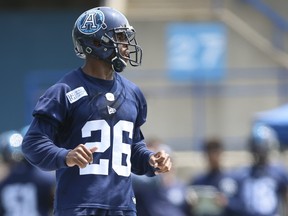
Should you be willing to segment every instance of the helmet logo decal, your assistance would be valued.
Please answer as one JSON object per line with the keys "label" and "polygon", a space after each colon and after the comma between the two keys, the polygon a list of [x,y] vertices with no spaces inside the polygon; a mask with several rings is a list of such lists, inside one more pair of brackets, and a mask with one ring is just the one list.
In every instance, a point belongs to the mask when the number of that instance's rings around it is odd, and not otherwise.
{"label": "helmet logo decal", "polygon": [[105,17],[102,11],[98,10],[89,10],[81,15],[76,22],[77,27],[80,32],[87,35],[97,33],[101,28],[106,30],[107,26],[104,22],[105,21]]}

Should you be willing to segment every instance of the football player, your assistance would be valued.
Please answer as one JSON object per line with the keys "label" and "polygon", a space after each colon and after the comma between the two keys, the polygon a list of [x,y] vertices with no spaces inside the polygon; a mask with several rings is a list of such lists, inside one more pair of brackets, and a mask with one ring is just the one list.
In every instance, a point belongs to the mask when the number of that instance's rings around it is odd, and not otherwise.
{"label": "football player", "polygon": [[203,216],[232,216],[232,214],[229,210],[229,197],[235,193],[235,183],[233,179],[229,174],[224,168],[222,161],[224,146],[222,142],[219,138],[208,138],[203,141],[203,149],[205,158],[207,161],[207,165],[206,170],[199,174],[194,176],[193,177],[190,182],[190,186],[188,189],[188,199],[191,203],[191,207],[192,215]]}
{"label": "football player", "polygon": [[283,212],[285,206],[287,206],[287,198],[288,176],[286,168],[278,163],[270,161],[269,155],[273,150],[277,150],[279,146],[277,135],[273,129],[263,124],[257,124],[253,126],[250,140],[249,138],[249,149],[253,157],[253,161],[251,165],[240,169],[236,171],[235,178],[237,185],[237,189],[235,194],[234,201],[238,205],[234,205],[236,215],[255,216],[264,216],[287,215],[287,213]]}
{"label": "football player", "polygon": [[131,172],[140,175],[153,176],[158,173],[165,173],[171,169],[170,157],[165,151],[153,152],[147,149],[140,127],[146,122],[147,106],[144,96],[139,88],[120,74],[124,70],[128,63],[133,66],[140,66],[142,58],[142,50],[135,39],[135,31],[123,14],[113,8],[105,7],[98,7],[86,11],[80,15],[76,21],[72,31],[72,37],[76,54],[79,57],[85,59],[84,65],[68,73],[40,97],[33,112],[33,121],[24,138],[22,149],[27,159],[33,164],[45,170],[56,170],[56,182],[57,180],[54,214],[63,216],[80,215],[136,215],[135,200],[131,182]]}
{"label": "football player", "polygon": [[15,216],[19,215],[26,216],[38,216],[40,215],[47,216],[52,214],[53,206],[53,197],[55,186],[55,177],[53,173],[44,172],[28,163],[24,158],[21,150],[22,138],[23,140],[22,134],[14,130],[3,132],[0,136],[0,155],[8,169],[8,174],[0,181],[0,215],[7,215]]}

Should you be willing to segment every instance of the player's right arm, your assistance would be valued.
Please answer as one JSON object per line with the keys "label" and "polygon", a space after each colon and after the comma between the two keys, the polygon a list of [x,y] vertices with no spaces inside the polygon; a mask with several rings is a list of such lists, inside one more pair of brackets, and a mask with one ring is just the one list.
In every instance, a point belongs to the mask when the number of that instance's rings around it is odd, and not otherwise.
{"label": "player's right arm", "polygon": [[22,148],[25,158],[32,164],[44,170],[54,170],[67,167],[78,166],[81,168],[92,162],[92,154],[97,149],[87,149],[84,145],[80,144],[73,149],[68,149],[62,148],[55,143],[55,137],[57,137],[59,125],[64,122],[71,104],[65,95],[72,90],[64,81],[63,83],[58,83],[50,87],[39,99],[33,112],[34,118],[25,136],[22,144]]}
{"label": "player's right arm", "polygon": [[23,140],[22,146],[22,150],[26,159],[32,164],[44,170],[54,170],[67,167],[77,166],[83,168],[93,161],[93,153],[98,149],[95,147],[90,149],[86,148],[84,144],[80,144],[72,150],[59,147],[53,143],[53,139],[57,132],[57,127],[50,123],[49,121],[39,117],[35,117],[32,122]]}
{"label": "player's right arm", "polygon": [[62,168],[67,167],[66,160],[65,162],[66,156],[70,150],[56,146],[53,142],[53,138],[57,132],[57,127],[53,125],[47,120],[43,119],[44,118],[35,117],[32,122],[23,140],[22,146],[22,150],[25,157],[30,163],[44,170],[54,170]]}

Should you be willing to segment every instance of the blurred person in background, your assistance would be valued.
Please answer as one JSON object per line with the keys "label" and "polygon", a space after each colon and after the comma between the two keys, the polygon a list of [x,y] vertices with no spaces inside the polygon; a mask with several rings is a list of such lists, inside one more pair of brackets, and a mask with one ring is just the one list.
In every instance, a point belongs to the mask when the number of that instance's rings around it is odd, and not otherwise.
{"label": "blurred person in background", "polygon": [[[132,178],[133,188],[135,193],[136,201],[137,215],[140,216],[190,216],[189,207],[186,201],[186,186],[181,180],[177,178],[174,166],[169,173],[165,173],[156,175],[155,177],[149,178],[145,176],[141,176],[133,175]],[[163,149],[170,154],[173,162],[173,154],[171,149],[168,145],[164,144],[160,138],[154,137],[149,138],[151,139],[147,139],[147,148],[155,152],[159,151],[159,149]]]}
{"label": "blurred person in background", "polygon": [[233,195],[235,191],[235,183],[233,179],[223,167],[222,164],[222,155],[224,147],[220,139],[216,138],[208,138],[203,141],[203,150],[205,158],[207,163],[206,166],[207,166],[206,170],[199,174],[192,177],[189,184],[188,192],[188,199],[191,205],[191,214],[195,216],[232,216],[229,206],[231,204],[229,199],[231,195]]}
{"label": "blurred person in background", "polygon": [[[0,215],[7,216],[45,216],[52,215],[54,186],[55,185],[54,174],[41,171],[37,168],[29,164],[24,158],[21,149],[22,141],[23,137],[21,133],[15,130],[10,130],[0,134],[0,152],[2,160],[8,168],[8,171],[4,177],[0,180]],[[23,132],[25,132],[24,128]]]}
{"label": "blurred person in background", "polygon": [[252,131],[248,143],[248,148],[253,160],[250,166],[240,168],[235,173],[235,179],[237,183],[237,188],[234,199],[239,204],[234,206],[235,213],[240,216],[287,216],[287,196],[288,176],[286,168],[277,162],[272,162],[270,158],[270,153],[275,150],[278,151],[279,145],[277,135],[273,129],[263,124],[257,124],[252,127]]}

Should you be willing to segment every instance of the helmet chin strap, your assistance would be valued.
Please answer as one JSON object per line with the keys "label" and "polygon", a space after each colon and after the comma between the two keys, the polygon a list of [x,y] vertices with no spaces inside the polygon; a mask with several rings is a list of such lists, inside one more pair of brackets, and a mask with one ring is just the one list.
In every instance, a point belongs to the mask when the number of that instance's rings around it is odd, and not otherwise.
{"label": "helmet chin strap", "polygon": [[113,70],[117,72],[121,72],[126,68],[127,64],[124,60],[120,58],[116,55],[111,61]]}
{"label": "helmet chin strap", "polygon": [[[110,58],[112,60],[106,59],[102,59],[103,60],[110,64],[111,64],[113,70],[117,72],[121,72],[126,68],[127,64],[120,56],[118,53],[119,53],[117,48],[115,49],[116,51],[116,55],[114,54],[115,55],[112,59]],[[94,54],[92,49],[89,47],[88,46],[85,50],[88,55],[92,55],[94,57],[98,59],[101,59],[100,57],[95,54]]]}

